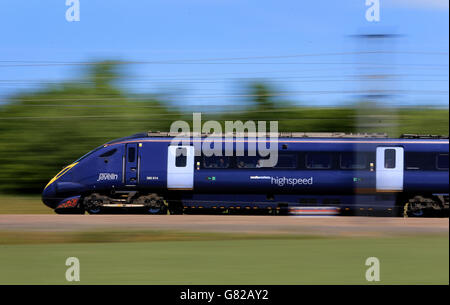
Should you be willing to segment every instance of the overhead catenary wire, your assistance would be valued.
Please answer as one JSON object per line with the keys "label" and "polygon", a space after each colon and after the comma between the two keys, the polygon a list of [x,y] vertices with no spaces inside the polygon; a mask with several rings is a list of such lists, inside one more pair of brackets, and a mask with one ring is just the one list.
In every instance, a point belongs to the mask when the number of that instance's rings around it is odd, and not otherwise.
{"label": "overhead catenary wire", "polygon": [[[271,55],[255,56],[233,57],[198,58],[178,59],[173,59],[154,61],[122,61],[118,60],[113,62],[117,64],[142,64],[179,63],[198,62],[221,61],[231,61],[269,59],[302,58],[300,57],[320,57],[335,56],[358,55],[383,54],[393,54],[428,55],[449,56],[448,52],[411,51],[396,51],[374,50],[372,51],[354,51],[340,52],[318,53],[289,54],[285,55]],[[14,63],[37,64],[56,64],[79,65],[90,65],[97,63],[94,61],[56,61],[46,60],[42,61],[32,60],[0,60],[0,63]]]}
{"label": "overhead catenary wire", "polygon": [[[247,64],[251,65],[258,64],[289,64],[330,66],[326,71],[337,71],[338,65],[352,65],[372,67],[391,67],[392,63],[388,65],[382,63],[372,62],[268,62],[248,62],[252,60],[271,59],[286,59],[306,57],[316,57],[383,54],[404,54],[434,56],[448,56],[448,52],[404,51],[363,51],[357,52],[312,53],[283,55],[232,57],[202,58],[190,59],[176,59],[153,61],[110,61],[119,64]],[[269,74],[269,83],[285,82],[290,83],[327,83],[334,82],[338,83],[359,82],[393,82],[398,81],[403,83],[414,82],[448,82],[448,79],[426,79],[427,75],[421,74],[422,79],[395,79],[396,75],[388,78],[373,79],[373,75],[353,75],[354,79],[339,79],[333,78],[325,79],[328,75],[316,76],[273,77]],[[355,94],[360,95],[375,94],[390,95],[401,94],[406,95],[410,94],[449,95],[447,90],[400,90],[370,91],[366,92],[354,90],[306,90],[302,91],[278,92],[267,96],[311,95],[342,94]],[[155,75],[156,80],[143,80],[138,77],[131,79],[120,79],[122,83],[119,88],[128,88],[139,90],[148,88],[140,88],[134,85],[140,83],[145,84],[166,85],[165,80],[171,84],[213,84],[222,83],[222,80],[208,79],[199,80],[185,79],[177,82],[172,79],[164,80]],[[240,94],[187,94],[170,92],[166,93],[154,94],[153,98],[169,97],[196,98],[200,99],[235,98],[253,97],[258,95]],[[46,65],[99,64],[97,61],[88,62],[78,61],[64,61],[14,60],[0,60],[0,68],[4,64]],[[71,81],[82,84],[90,82],[74,80],[64,80],[60,82],[42,81],[37,80],[33,83],[28,81],[22,83],[18,80],[0,80],[1,89],[14,89],[22,85],[26,86],[48,84],[64,84]],[[401,63],[393,65],[400,67],[432,70],[449,67],[447,63],[432,64]],[[200,75],[248,75],[274,73],[282,73],[283,71],[275,71],[238,72],[225,72],[214,74],[209,73]],[[118,97],[124,100],[148,100],[148,97]],[[8,93],[5,98],[14,100],[14,96]],[[407,73],[402,73],[403,77],[412,77]],[[237,80],[229,77],[230,82]],[[298,72],[298,70],[291,70],[291,72]],[[437,74],[441,77],[447,75]],[[203,88],[203,91],[211,89]]]}
{"label": "overhead catenary wire", "polygon": [[[384,82],[388,81],[390,82],[394,81],[409,82],[442,82],[449,81],[449,79],[398,79],[389,76],[382,78],[369,78],[370,77],[365,78],[337,79],[328,79],[312,78],[310,79],[298,77],[276,77],[269,80],[270,83],[274,82],[293,83],[316,82]],[[222,83],[225,81],[217,80],[177,80],[173,81],[167,80],[166,81],[162,80],[157,81],[149,80],[127,80],[121,80],[121,82],[129,84],[132,83],[140,84],[144,83],[157,84],[166,84],[170,82],[172,84],[213,84]],[[15,80],[0,80],[0,85],[27,85],[34,84],[38,85],[47,84],[65,84],[64,82],[52,81],[33,81],[25,80],[21,81]],[[76,84],[94,84],[90,81],[75,81]],[[236,79],[229,79],[229,81],[236,81]],[[252,81],[255,79],[249,79]]]}
{"label": "overhead catenary wire", "polygon": [[[342,65],[359,66],[363,66],[383,68],[400,67],[413,67],[438,68],[447,68],[450,66],[447,64],[434,64],[426,63],[422,64],[410,63],[388,64],[382,64],[370,62],[180,62],[176,63],[164,62],[130,62],[122,64],[138,64],[142,65],[147,64],[178,64],[201,65],[329,65],[338,66]],[[0,64],[0,68],[3,67],[44,67],[59,66],[82,65],[95,65],[99,63],[95,63],[87,64],[89,63],[76,64],[62,63],[60,64]]]}

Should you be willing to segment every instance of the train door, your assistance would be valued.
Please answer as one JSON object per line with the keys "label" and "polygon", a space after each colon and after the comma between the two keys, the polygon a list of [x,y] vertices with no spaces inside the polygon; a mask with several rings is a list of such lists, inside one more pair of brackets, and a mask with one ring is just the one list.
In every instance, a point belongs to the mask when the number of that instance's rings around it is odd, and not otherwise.
{"label": "train door", "polygon": [[178,189],[180,190],[193,189],[194,173],[194,146],[169,146],[168,149],[167,174],[167,189]]}
{"label": "train door", "polygon": [[126,154],[124,162],[125,162],[125,167],[124,165],[125,173],[125,184],[128,185],[135,185],[137,184],[138,174],[138,147],[137,143],[130,143],[126,145]]}
{"label": "train door", "polygon": [[376,187],[377,191],[403,191],[404,169],[404,149],[401,147],[377,147],[376,154]]}

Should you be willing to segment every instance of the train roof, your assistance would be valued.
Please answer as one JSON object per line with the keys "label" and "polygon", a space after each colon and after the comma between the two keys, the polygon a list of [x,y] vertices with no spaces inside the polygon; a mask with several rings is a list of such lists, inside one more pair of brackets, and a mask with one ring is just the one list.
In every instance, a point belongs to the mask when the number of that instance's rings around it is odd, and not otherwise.
{"label": "train roof", "polygon": [[[333,132],[276,132],[278,138],[346,138],[344,139],[353,138],[378,138],[389,139],[387,133],[355,133]],[[192,133],[194,132],[186,133],[156,132],[149,131],[146,136],[151,137],[199,137],[258,137],[258,133],[214,133]],[[405,139],[449,139],[449,136],[426,134],[402,134],[400,138]],[[267,138],[272,134],[266,133]]]}
{"label": "train roof", "polygon": [[[392,140],[405,139],[403,140],[412,139],[434,139],[449,140],[448,136],[425,134],[422,135],[418,134],[404,134],[397,138],[391,138],[385,133],[355,133],[333,132],[279,132],[275,134],[281,139],[290,139],[294,138],[299,139],[343,139],[341,140],[350,139],[379,139]],[[157,132],[150,131],[146,133],[139,133],[134,135],[113,140],[104,145],[108,145],[141,139],[145,140],[147,138],[163,138],[184,137],[188,138],[192,137],[194,138],[217,137],[223,138],[226,137],[258,137],[258,134],[254,133],[217,133],[213,134],[209,133],[193,133],[195,132],[185,133]],[[266,137],[270,137],[270,133],[266,133]]]}

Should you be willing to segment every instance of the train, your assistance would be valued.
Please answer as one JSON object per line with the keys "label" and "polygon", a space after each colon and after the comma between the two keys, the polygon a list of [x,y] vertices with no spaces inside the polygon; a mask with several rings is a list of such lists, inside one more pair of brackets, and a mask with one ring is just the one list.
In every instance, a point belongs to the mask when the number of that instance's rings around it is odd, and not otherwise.
{"label": "train", "polygon": [[[413,217],[443,215],[448,217],[449,203],[449,137],[428,135],[403,135],[398,138],[390,138],[383,134],[301,133],[279,133],[277,141],[277,163],[270,167],[257,166],[265,157],[249,154],[254,138],[216,135],[215,142],[222,145],[223,150],[213,155],[207,155],[198,150],[200,146],[210,139],[211,135],[185,135],[183,141],[174,144],[175,135],[168,132],[147,132],[111,141],[96,148],[64,168],[45,186],[42,195],[42,202],[59,214],[145,213],[150,214],[176,214],[206,212],[223,213],[262,213],[274,215],[282,215],[297,210],[314,215],[314,211],[337,211],[338,215],[384,215]],[[223,151],[227,144],[233,153]]]}

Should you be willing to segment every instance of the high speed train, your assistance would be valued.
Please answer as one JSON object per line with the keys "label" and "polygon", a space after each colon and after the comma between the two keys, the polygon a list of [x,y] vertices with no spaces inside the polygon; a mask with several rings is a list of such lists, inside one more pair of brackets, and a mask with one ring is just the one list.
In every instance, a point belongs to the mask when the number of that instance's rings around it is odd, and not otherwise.
{"label": "high speed train", "polygon": [[[391,138],[377,134],[350,134],[330,133],[324,134],[280,133],[277,144],[278,154],[277,163],[270,167],[260,167],[259,163],[264,158],[247,154],[251,138],[239,139],[219,136],[216,140],[233,148],[233,155],[217,154],[209,157],[199,151],[196,142],[204,142],[209,137],[205,134],[197,138],[187,137],[182,144],[173,144],[174,134],[149,132],[111,141],[93,150],[66,167],[45,186],[42,196],[43,202],[57,213],[82,213],[99,214],[114,211],[156,214],[178,214],[201,210],[222,213],[262,212],[273,214],[282,214],[293,207],[332,207],[345,215],[364,215],[381,211],[391,215],[421,216],[432,215],[448,215],[449,163],[449,137],[410,135],[405,135],[400,138]],[[244,153],[236,153],[239,140],[244,142]]]}

